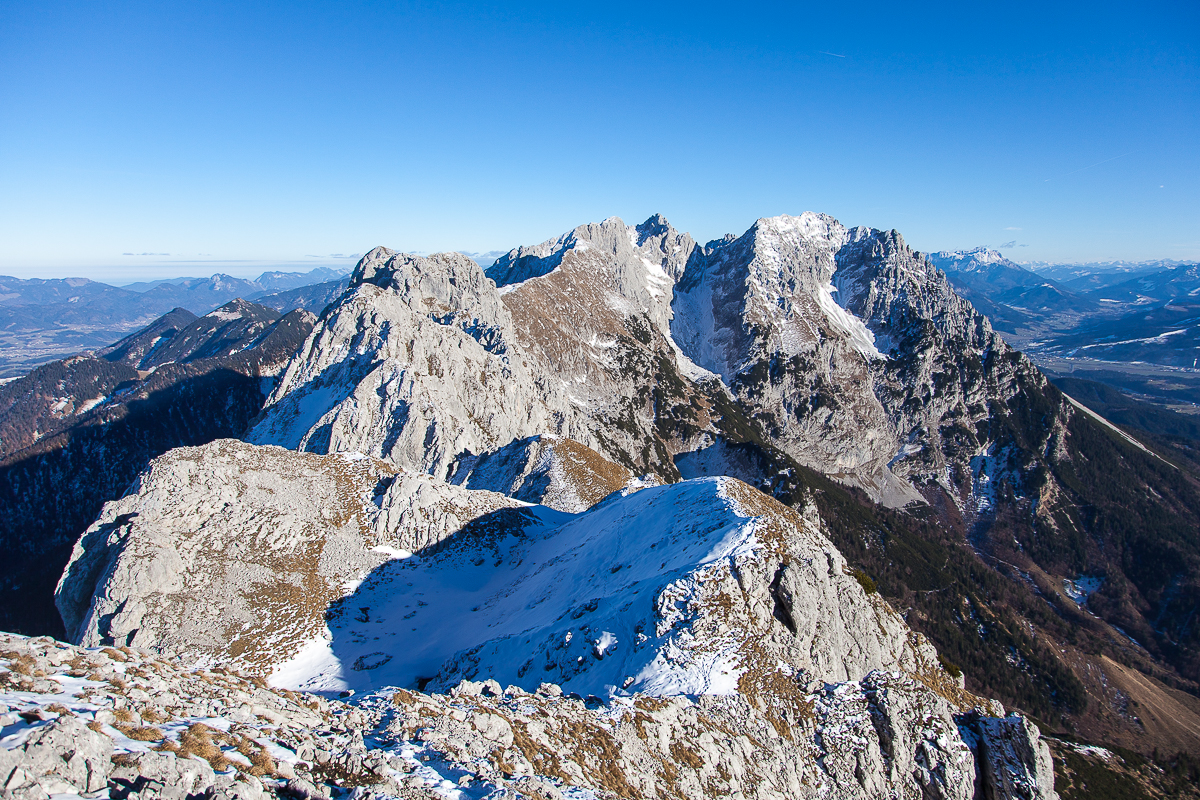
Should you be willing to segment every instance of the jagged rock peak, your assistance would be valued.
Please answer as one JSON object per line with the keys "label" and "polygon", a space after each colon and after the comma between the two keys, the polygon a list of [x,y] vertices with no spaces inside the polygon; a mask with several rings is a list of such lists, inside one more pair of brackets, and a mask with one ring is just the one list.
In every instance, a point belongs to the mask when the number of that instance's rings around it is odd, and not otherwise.
{"label": "jagged rock peak", "polygon": [[557,238],[535,245],[515,248],[499,259],[486,272],[500,287],[515,284],[547,274],[558,267],[568,252],[598,248],[617,257],[617,264],[643,263],[646,268],[663,272],[673,282],[679,278],[697,245],[691,236],[675,230],[661,214],[655,214],[637,226],[626,225],[619,217],[610,217],[599,223],[583,224]]}
{"label": "jagged rock peak", "polygon": [[388,459],[405,468],[440,476],[463,454],[490,451],[517,438],[561,430],[561,421],[554,413],[556,387],[543,387],[529,370],[512,335],[512,318],[495,286],[472,259],[457,253],[436,254],[427,258],[376,247],[358,264],[347,292],[326,311],[303,347],[296,353],[268,402],[260,419],[246,437],[251,441],[322,453],[356,451]]}
{"label": "jagged rock peak", "polygon": [[758,218],[748,232],[755,234],[756,238],[771,239],[803,240],[826,243],[835,247],[847,241],[849,229],[832,216],[823,213],[807,211],[797,216],[784,214],[771,217]]}
{"label": "jagged rock peak", "polygon": [[481,267],[471,258],[456,252],[436,253],[426,257],[405,253],[399,253],[384,247],[376,247],[360,260],[351,277],[349,285],[350,290],[365,283],[393,290],[417,312],[435,316],[440,312],[463,312],[481,304],[493,311],[498,307],[496,296]]}

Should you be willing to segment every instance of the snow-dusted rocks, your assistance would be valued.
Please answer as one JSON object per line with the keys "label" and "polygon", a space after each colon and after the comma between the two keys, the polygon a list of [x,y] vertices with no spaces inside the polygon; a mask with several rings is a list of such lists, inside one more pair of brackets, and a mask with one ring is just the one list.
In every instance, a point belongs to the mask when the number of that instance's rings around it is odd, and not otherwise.
{"label": "snow-dusted rocks", "polygon": [[198,448],[178,448],[155,460],[123,499],[107,504],[99,519],[79,540],[58,587],[56,602],[72,640],[87,645],[118,644],[240,665],[261,672],[290,657],[323,629],[325,609],[372,569],[399,554],[430,548],[475,518],[520,503],[492,492],[472,492],[395,469],[391,464],[366,457],[322,456],[223,440]]}
{"label": "snow-dusted rocks", "polygon": [[[910,677],[873,671],[857,682],[802,688],[771,696],[625,697],[605,706],[566,696],[551,683],[532,693],[493,682],[462,682],[446,695],[394,689],[358,695],[346,702],[267,687],[225,668],[206,670],[127,647],[87,650],[51,641],[0,634],[0,776],[6,797],[45,799],[49,793],[69,796],[107,790],[109,796],[238,798],[339,797],[354,785],[383,797],[424,798],[505,796],[533,800],[566,797],[679,797],[688,800],[724,796],[761,800],[796,798],[945,800],[1054,798],[1046,744],[1032,725],[1016,717],[999,719],[954,713],[956,706]],[[991,729],[1003,729],[1004,756],[993,756],[999,741]]]}
{"label": "snow-dusted rocks", "polygon": [[1052,781],[1054,772],[1052,759],[1048,748],[1043,744],[1039,747],[1037,727],[1026,718],[1016,715],[1000,718],[969,715],[965,720],[968,731],[977,737],[977,750],[982,784],[993,787],[994,792],[1001,796],[1033,800],[1042,796],[1048,781]]}
{"label": "snow-dusted rocks", "polygon": [[[899,670],[955,686],[937,665],[936,653],[876,595],[866,595],[821,530],[815,511],[803,516],[734,479],[702,479],[619,494],[577,516],[432,480],[367,457],[319,456],[223,440],[201,448],[180,448],[154,461],[125,498],[110,504],[77,545],[58,589],[58,604],[73,639],[86,645],[120,644],[236,664],[310,688],[448,685],[479,674],[532,689],[546,679],[586,694],[642,692],[656,695],[745,692],[776,680],[855,681],[873,669]],[[579,484],[561,478],[554,499],[581,502]],[[577,457],[586,450],[550,445]]]}
{"label": "snow-dusted rocks", "polygon": [[794,458],[897,506],[918,498],[916,491],[892,475],[887,465],[899,447],[896,431],[874,390],[874,371],[884,359],[876,344],[876,333],[844,307],[844,300],[837,289],[837,255],[852,238],[866,234],[860,229],[850,231],[828,215],[807,214],[758,220],[743,236],[709,243],[702,256],[692,260],[676,288],[672,332],[682,351],[700,366],[719,374],[738,400],[761,421],[770,440]]}
{"label": "snow-dusted rocks", "polygon": [[776,682],[857,680],[875,668],[922,675],[953,692],[959,687],[938,667],[936,653],[876,595],[866,595],[813,516],[804,517],[733,479],[701,479],[614,496],[582,514],[570,516],[535,507],[478,522],[428,557],[392,561],[376,570],[331,614],[332,654],[325,668],[297,681],[303,688],[366,688],[380,685],[449,687],[461,680],[487,677],[532,690],[546,680],[583,695],[611,696],[639,692],[652,695],[756,693]]}
{"label": "snow-dusted rocks", "polygon": [[113,741],[100,733],[91,730],[75,717],[65,716],[47,725],[31,730],[22,744],[11,749],[0,749],[0,783],[7,796],[37,797],[40,789],[42,798],[51,794],[70,794],[99,791],[107,787],[113,749]]}

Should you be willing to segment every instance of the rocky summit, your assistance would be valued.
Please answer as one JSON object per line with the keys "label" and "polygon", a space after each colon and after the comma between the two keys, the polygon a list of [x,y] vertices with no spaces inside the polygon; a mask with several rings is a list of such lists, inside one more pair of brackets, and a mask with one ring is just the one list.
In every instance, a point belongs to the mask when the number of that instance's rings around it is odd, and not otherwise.
{"label": "rocky summit", "polygon": [[[1160,795],[1170,776],[1132,751],[1200,749],[1199,641],[1191,623],[1200,565],[1194,530],[1200,495],[1180,466],[1063,396],[954,289],[945,274],[895,232],[848,227],[823,214],[762,218],[743,234],[700,244],[657,215],[633,227],[614,217],[505,254],[486,269],[462,254],[413,255],[375,247],[320,316],[285,317],[239,300],[199,320],[175,312],[95,357],[62,365],[6,394],[13,464],[51,419],[62,431],[160,373],[231,371],[244,378],[236,416],[146,449],[128,489],[87,495],[105,504],[60,539],[53,600],[66,641],[5,634],[0,645],[0,789],[6,797],[263,798],[267,797],[616,798],[1053,798],[1123,770]],[[221,398],[205,396],[188,419],[220,419]],[[93,470],[115,473],[116,450],[99,452]],[[1167,578],[1130,565],[1170,559]],[[86,435],[104,440],[112,420],[98,416]],[[1120,744],[1126,756],[1081,741]]]}

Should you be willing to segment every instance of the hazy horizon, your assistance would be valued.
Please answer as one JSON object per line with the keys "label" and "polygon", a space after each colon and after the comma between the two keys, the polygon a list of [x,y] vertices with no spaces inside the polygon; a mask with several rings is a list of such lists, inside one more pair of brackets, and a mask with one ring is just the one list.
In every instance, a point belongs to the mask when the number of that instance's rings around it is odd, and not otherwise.
{"label": "hazy horizon", "polygon": [[[70,266],[13,267],[8,271],[0,271],[0,275],[22,279],[40,278],[45,279],[83,278],[120,287],[140,283],[191,278],[206,278],[221,274],[248,280],[256,279],[265,272],[275,271],[305,273],[321,267],[350,270],[363,255],[357,253],[350,256],[338,257],[328,256],[324,257],[312,256],[309,260],[193,259]],[[1008,259],[1022,266],[1036,270],[1046,266],[1098,264],[1129,264],[1171,261],[1186,263],[1198,263],[1197,259],[1173,259],[1169,257],[1138,259],[1086,259],[1053,261],[1025,259],[1012,255],[1011,248],[998,249]],[[415,250],[394,247],[390,249],[426,256],[432,252],[459,252],[475,256],[490,253],[505,253],[513,247],[476,251],[454,248],[436,251]],[[917,249],[926,253],[953,250],[968,251],[974,247]],[[975,245],[997,250],[999,246]],[[532,245],[540,242],[523,242],[519,245]]]}

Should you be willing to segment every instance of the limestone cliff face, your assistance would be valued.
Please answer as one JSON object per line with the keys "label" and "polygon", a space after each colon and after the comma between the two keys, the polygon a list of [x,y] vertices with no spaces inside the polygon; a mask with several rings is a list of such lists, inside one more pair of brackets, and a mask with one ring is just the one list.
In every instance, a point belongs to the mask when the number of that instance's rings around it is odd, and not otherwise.
{"label": "limestone cliff face", "polygon": [[495,288],[475,262],[458,254],[440,254],[428,260],[376,248],[359,263],[346,294],[323,316],[284,374],[247,440],[319,453],[361,452],[388,460],[405,468],[444,478],[458,458],[466,454],[492,451],[520,437],[563,431],[567,424],[561,388],[534,371],[513,336],[511,319]]}
{"label": "limestone cliff face", "polygon": [[705,433],[715,434],[712,393],[724,390],[699,385],[712,376],[689,361],[674,344],[670,332],[674,283],[696,251],[692,238],[676,231],[657,215],[639,226],[626,226],[619,218],[577,228],[558,240],[511,252],[488,270],[502,285],[503,301],[512,316],[516,338],[542,373],[562,387],[575,419],[572,436],[640,475],[649,473],[667,481],[679,478],[672,456],[699,447]]}
{"label": "limestone cliff face", "polygon": [[847,311],[834,296],[838,254],[851,237],[851,232],[826,215],[761,219],[741,237],[710,243],[701,258],[694,259],[678,287],[673,331],[683,351],[702,366],[720,374],[736,398],[761,425],[772,442],[804,464],[869,491],[874,496],[899,506],[918,497],[911,487],[896,479],[887,468],[898,448],[897,431],[874,390],[874,371],[884,359],[874,344],[875,334],[862,320]]}
{"label": "limestone cliff face", "polygon": [[799,461],[894,506],[921,501],[924,486],[939,486],[965,508],[977,506],[984,458],[994,458],[998,435],[988,429],[997,406],[1042,380],[1032,365],[1006,347],[975,308],[955,294],[944,274],[892,232],[847,227],[823,214],[760,219],[745,234],[699,246],[658,216],[632,227],[614,218],[578,228],[553,241],[511,251],[485,272],[458,253],[419,258],[377,248],[361,260],[345,296],[325,315],[285,373],[248,440],[319,452],[361,451],[443,479],[454,475],[462,464],[540,434],[568,436],[637,474],[675,481],[680,455],[711,446],[741,424],[758,428],[763,439]]}
{"label": "limestone cliff face", "polygon": [[671,286],[694,249],[692,241],[656,217],[635,229],[614,219],[580,228],[558,241],[512,252],[492,268],[499,280],[525,279],[497,288],[475,263],[460,254],[439,254],[426,259],[377,248],[362,259],[343,298],[328,310],[288,368],[247,440],[318,452],[361,451],[442,479],[457,474],[460,464],[496,452],[518,440],[549,434],[572,438],[639,475],[650,473],[667,480],[679,477],[671,456],[696,447],[710,423],[707,411],[713,403],[693,379],[711,377],[687,361],[670,340]]}
{"label": "limestone cliff face", "polygon": [[[804,464],[855,486],[890,506],[923,501],[916,490],[938,485],[968,512],[987,504],[987,481],[998,482],[997,468],[1015,476],[1023,467],[996,464],[1005,439],[1001,410],[1015,397],[1047,383],[1028,360],[1011,350],[994,332],[986,318],[956,294],[944,274],[923,255],[909,248],[897,232],[845,227],[828,216],[808,213],[760,220],[740,237],[717,241],[695,251],[675,291],[672,333],[683,352],[699,365],[720,374],[739,404],[760,424],[771,442]],[[1035,460],[1047,442],[1035,443],[1022,458]]]}
{"label": "limestone cliff face", "polygon": [[[836,277],[841,303],[881,334],[880,341],[889,356],[874,369],[876,395],[887,410],[901,445],[891,461],[892,472],[918,485],[935,482],[969,508],[987,500],[978,482],[989,480],[983,460],[996,455],[996,440],[1003,438],[992,418],[1016,396],[1030,389],[1044,390],[1046,380],[1027,359],[1009,348],[991,327],[987,319],[954,292],[945,275],[923,255],[910,249],[897,233],[859,230],[838,256],[839,269]],[[1036,447],[1027,455],[1035,457],[1045,447]]]}

